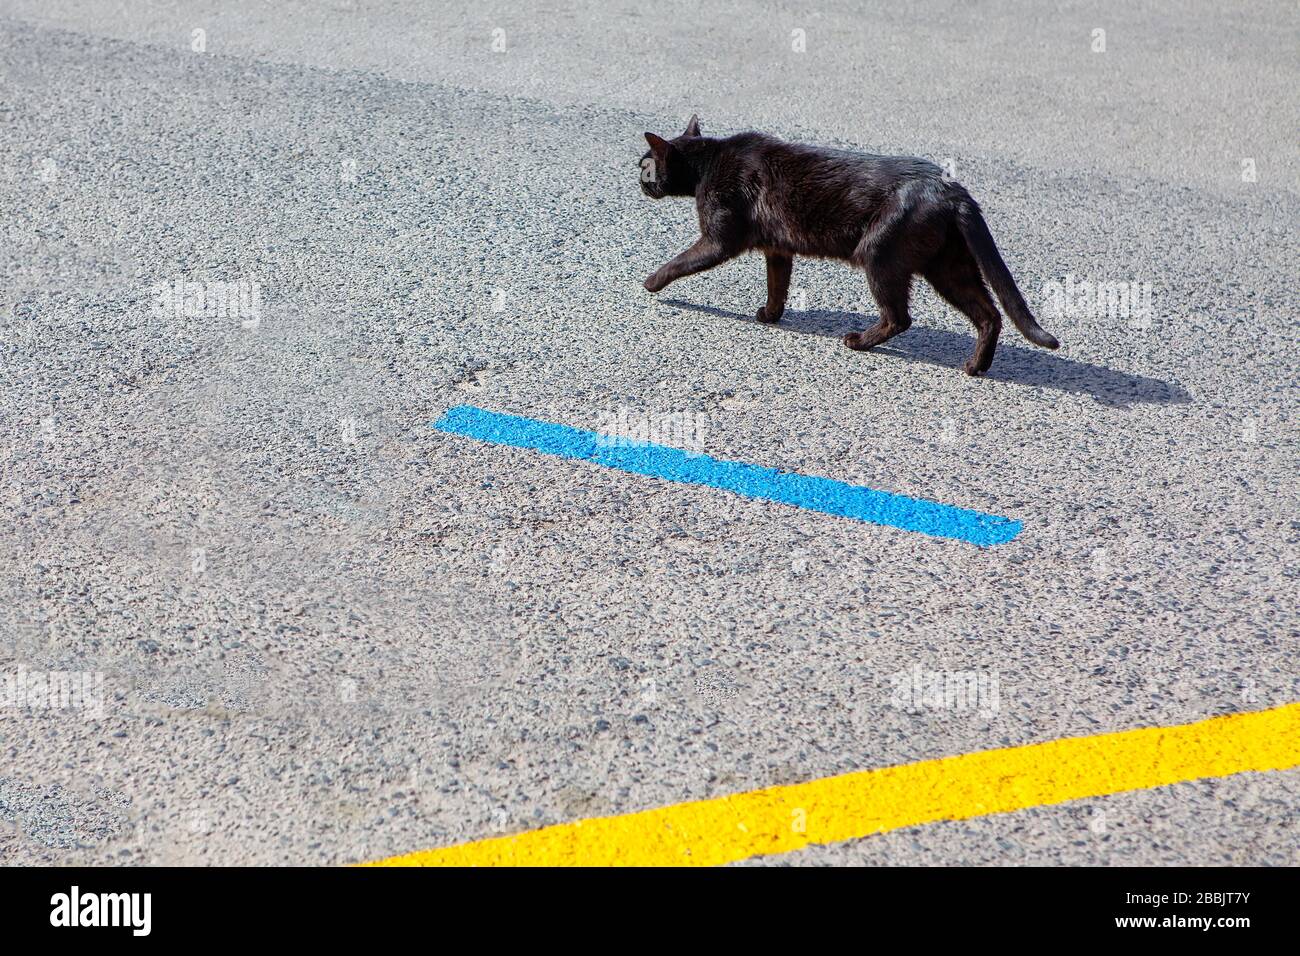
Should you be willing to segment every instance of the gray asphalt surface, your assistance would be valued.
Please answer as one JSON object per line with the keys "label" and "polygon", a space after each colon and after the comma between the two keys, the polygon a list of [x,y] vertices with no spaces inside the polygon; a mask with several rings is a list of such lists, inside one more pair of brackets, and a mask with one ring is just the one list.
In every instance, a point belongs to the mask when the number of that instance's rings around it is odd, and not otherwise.
{"label": "gray asphalt surface", "polygon": [[[247,3],[0,1],[0,372],[5,536],[0,541],[0,669],[103,673],[105,714],[0,711],[0,861],[8,863],[348,863],[520,829],[974,750],[1195,719],[1300,701],[1296,605],[1296,228],[1300,206],[1296,5],[1183,3],[823,4],[817,14],[759,4]],[[960,374],[973,342],[968,323],[918,287],[912,330],[873,354],[850,353],[838,337],[875,319],[862,277],[841,264],[796,262],[794,309],[777,329],[750,320],[764,293],[761,259],[743,259],[648,297],[640,280],[695,238],[691,205],[644,199],[636,181],[643,129],[673,134],[698,110],[707,134],[745,129],[946,163],[980,201],[1009,266],[1061,352],[1035,350],[1008,328],[988,380]],[[1299,863],[1300,771],[1234,777],[883,835],[757,863]],[[590,428],[619,411],[704,415],[707,454],[822,475],[1022,519],[1020,538],[990,550],[443,436],[427,424],[460,402]],[[908,711],[891,703],[892,676],[916,667],[997,677],[996,712]],[[1045,287],[1066,278],[1151,284],[1151,320],[1045,313]],[[257,281],[261,321],[156,314],[155,283]]]}

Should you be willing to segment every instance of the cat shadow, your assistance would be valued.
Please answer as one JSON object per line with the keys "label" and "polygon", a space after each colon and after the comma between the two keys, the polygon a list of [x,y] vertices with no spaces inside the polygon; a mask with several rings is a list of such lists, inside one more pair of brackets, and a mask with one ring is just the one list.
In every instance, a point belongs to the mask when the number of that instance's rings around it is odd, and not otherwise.
{"label": "cat shadow", "polygon": [[[1014,344],[1008,338],[1019,335],[1009,322],[1005,324],[991,369],[986,378],[1088,395],[1101,404],[1114,407],[1128,407],[1134,404],[1186,404],[1191,396],[1177,383],[1140,375],[1120,372],[1101,366],[1064,357],[1046,350]],[[871,352],[906,361],[961,370],[974,348],[974,336],[914,324],[909,330]],[[778,325],[769,326],[750,315],[676,299],[662,299],[665,305],[742,321],[781,332],[812,335],[838,339],[849,333],[861,331],[873,324],[876,318],[855,313],[819,310],[786,313]]]}

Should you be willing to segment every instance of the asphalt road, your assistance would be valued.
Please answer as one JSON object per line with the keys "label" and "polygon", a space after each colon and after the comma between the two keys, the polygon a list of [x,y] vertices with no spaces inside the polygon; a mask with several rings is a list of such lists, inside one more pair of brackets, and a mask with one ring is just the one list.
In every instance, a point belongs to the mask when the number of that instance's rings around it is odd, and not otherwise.
{"label": "asphalt road", "polygon": [[[0,709],[0,862],[347,863],[572,820],[995,747],[1198,719],[1300,701],[1296,603],[1296,226],[1300,218],[1295,4],[1156,3],[822,4],[820,14],[759,4],[252,3],[0,0],[0,508],[0,672],[102,674],[103,713]],[[919,288],[913,329],[876,353],[854,354],[838,340],[875,319],[862,277],[841,264],[796,262],[792,310],[775,329],[751,320],[764,295],[761,259],[740,260],[649,297],[640,280],[695,238],[691,204],[645,199],[636,180],[645,129],[674,135],[694,111],[710,134],[746,129],[945,163],[979,200],[1017,281],[1062,350],[1035,350],[1008,327],[987,380],[960,374],[973,342],[968,323]],[[755,863],[1299,863],[1300,769],[1205,781],[962,822],[932,824]],[[701,416],[704,451],[1018,518],[1020,537],[987,549],[442,435],[428,424],[460,403],[592,429],[620,414]],[[996,681],[995,707],[899,707],[894,677],[917,669]],[[1045,309],[1054,282],[1150,283],[1148,315]],[[257,287],[256,314],[192,315],[160,307],[156,286]]]}

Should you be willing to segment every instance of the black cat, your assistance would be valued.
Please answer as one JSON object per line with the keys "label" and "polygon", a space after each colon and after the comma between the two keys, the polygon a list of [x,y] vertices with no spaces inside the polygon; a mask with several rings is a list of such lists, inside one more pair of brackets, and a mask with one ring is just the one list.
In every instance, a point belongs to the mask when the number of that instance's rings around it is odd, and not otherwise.
{"label": "black cat", "polygon": [[702,237],[647,278],[643,286],[653,294],[682,276],[704,271],[749,250],[762,250],[767,264],[767,303],[756,312],[758,320],[776,323],[783,313],[795,255],[843,259],[864,269],[881,315],[873,328],[843,338],[850,349],[867,350],[906,330],[912,322],[908,309],[912,277],[919,273],[949,302],[974,322],[978,335],[975,351],[964,367],[968,375],[982,374],[991,365],[1002,321],[985,285],[987,281],[1016,327],[1032,343],[1052,350],[1059,342],[1037,324],[997,249],[978,206],[963,186],[946,179],[940,167],[919,158],[880,156],[783,142],[765,134],[749,132],[722,139],[703,137],[697,117],[692,117],[684,133],[671,141],[645,132],[650,148],[641,161],[641,187],[648,197],[695,196]]}

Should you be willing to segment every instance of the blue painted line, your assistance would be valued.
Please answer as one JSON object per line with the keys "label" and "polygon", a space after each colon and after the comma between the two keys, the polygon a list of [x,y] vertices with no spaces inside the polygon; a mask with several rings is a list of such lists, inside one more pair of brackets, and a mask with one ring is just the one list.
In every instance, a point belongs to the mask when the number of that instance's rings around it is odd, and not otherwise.
{"label": "blue painted line", "polygon": [[478,439],[489,443],[532,449],[551,455],[591,462],[627,472],[730,491],[748,497],[792,505],[819,512],[980,545],[994,545],[1011,541],[1021,531],[1021,522],[1004,517],[853,485],[832,479],[787,472],[748,463],[721,460],[675,448],[649,443],[621,444],[604,435],[559,424],[488,411],[463,404],[452,408],[433,427],[443,432]]}

